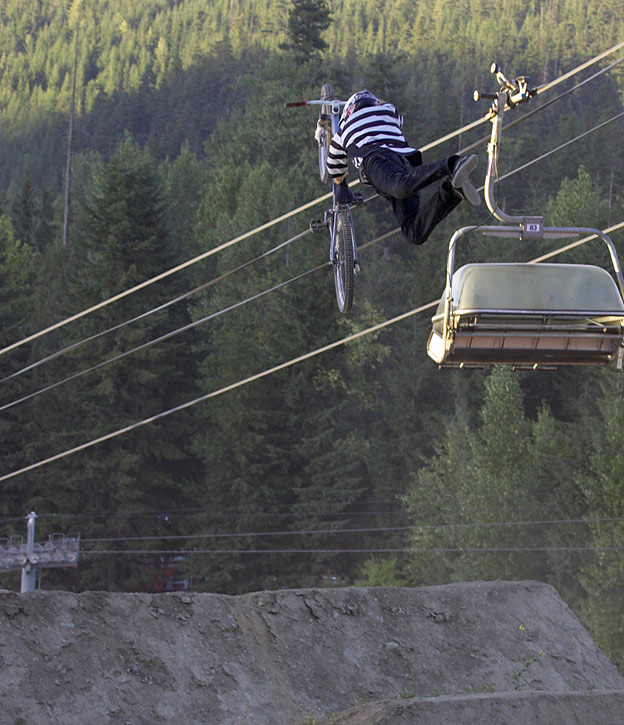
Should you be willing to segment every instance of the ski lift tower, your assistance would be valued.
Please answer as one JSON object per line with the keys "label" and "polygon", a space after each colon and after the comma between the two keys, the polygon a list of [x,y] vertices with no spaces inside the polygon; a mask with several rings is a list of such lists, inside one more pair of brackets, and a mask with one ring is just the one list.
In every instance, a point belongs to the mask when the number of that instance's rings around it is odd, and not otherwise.
{"label": "ski lift tower", "polygon": [[21,593],[34,591],[35,587],[37,570],[53,567],[76,566],[78,562],[80,550],[80,537],[67,537],[63,534],[52,534],[46,543],[35,543],[35,525],[36,515],[34,511],[27,516],[27,540],[25,544],[22,536],[14,536],[0,539],[0,573],[21,569]]}

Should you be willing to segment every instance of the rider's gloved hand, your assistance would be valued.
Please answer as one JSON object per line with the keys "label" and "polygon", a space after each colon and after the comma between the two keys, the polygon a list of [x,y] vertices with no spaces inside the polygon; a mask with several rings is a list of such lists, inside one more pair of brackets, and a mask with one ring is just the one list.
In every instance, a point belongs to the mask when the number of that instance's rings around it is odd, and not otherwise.
{"label": "rider's gloved hand", "polygon": [[315,132],[315,139],[320,145],[323,131],[326,130],[326,127],[321,119],[317,120],[317,124]]}

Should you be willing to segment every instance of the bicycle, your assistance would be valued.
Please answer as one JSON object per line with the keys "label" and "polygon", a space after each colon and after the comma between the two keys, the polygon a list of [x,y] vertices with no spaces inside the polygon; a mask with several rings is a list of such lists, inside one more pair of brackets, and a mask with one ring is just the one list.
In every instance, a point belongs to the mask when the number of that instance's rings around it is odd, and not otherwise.
{"label": "bicycle", "polygon": [[[341,313],[348,313],[352,307],[354,290],[354,277],[360,270],[353,220],[351,210],[353,206],[360,206],[363,202],[363,195],[351,191],[344,179],[340,184],[332,183],[332,207],[324,212],[323,220],[311,220],[310,225],[311,232],[321,232],[328,228],[330,236],[329,261],[333,268],[335,290],[338,308]],[[327,159],[332,136],[338,131],[341,111],[346,102],[334,98],[332,86],[327,83],[322,86],[320,99],[286,103],[285,108],[320,105],[319,119],[315,136],[318,146],[319,175],[322,183],[328,183],[330,179],[327,168]]]}

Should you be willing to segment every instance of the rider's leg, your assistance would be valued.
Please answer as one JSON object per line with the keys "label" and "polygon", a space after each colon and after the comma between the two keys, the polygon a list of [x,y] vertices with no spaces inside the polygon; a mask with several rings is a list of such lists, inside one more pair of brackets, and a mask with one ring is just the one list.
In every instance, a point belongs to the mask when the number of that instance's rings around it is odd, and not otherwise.
{"label": "rider's leg", "polygon": [[382,195],[396,199],[407,199],[411,197],[424,187],[432,183],[450,177],[458,157],[452,156],[439,161],[416,166],[412,166],[404,156],[388,149],[381,149],[367,156],[363,162],[364,171],[370,182]]}
{"label": "rider's leg", "polygon": [[423,244],[427,239],[437,224],[449,214],[460,202],[462,198],[453,188],[449,181],[444,181],[434,195],[421,206],[418,193],[407,199],[392,199],[393,209],[402,231],[408,241],[417,245]]}

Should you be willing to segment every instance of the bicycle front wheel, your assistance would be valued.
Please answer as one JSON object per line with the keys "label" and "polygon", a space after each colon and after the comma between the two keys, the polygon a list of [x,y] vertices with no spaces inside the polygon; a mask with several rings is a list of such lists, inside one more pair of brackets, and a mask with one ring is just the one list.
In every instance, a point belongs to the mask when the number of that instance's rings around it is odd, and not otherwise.
{"label": "bicycle front wheel", "polygon": [[338,308],[341,313],[348,313],[352,307],[354,288],[354,233],[352,219],[350,213],[339,212],[336,221],[335,233],[334,274],[335,290]]}
{"label": "bicycle front wheel", "polygon": [[[327,158],[329,151],[329,147],[331,140],[331,130],[325,129],[322,133],[319,142],[318,152],[319,166],[319,173],[321,181],[324,183],[329,183],[329,175],[327,169]],[[332,100],[334,96],[331,84],[327,83],[322,86],[320,100]],[[331,105],[321,105],[320,115],[328,117],[331,115]]]}

